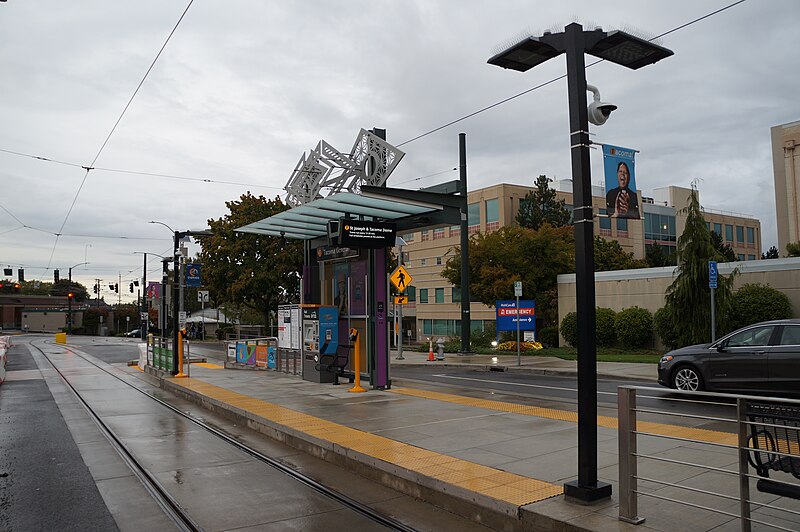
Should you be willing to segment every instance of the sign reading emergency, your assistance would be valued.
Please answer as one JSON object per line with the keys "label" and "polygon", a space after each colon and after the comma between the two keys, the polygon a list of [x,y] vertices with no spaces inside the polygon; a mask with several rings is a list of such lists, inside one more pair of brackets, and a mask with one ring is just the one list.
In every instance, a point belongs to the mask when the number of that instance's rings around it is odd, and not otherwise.
{"label": "sign reading emergency", "polygon": [[519,300],[519,310],[517,307],[517,301],[513,300],[500,300],[496,302],[496,330],[501,331],[516,331],[518,322],[520,331],[529,330],[536,331],[535,300]]}
{"label": "sign reading emergency", "polygon": [[401,265],[399,265],[390,276],[390,280],[397,290],[401,292],[404,292],[413,279],[407,270]]}

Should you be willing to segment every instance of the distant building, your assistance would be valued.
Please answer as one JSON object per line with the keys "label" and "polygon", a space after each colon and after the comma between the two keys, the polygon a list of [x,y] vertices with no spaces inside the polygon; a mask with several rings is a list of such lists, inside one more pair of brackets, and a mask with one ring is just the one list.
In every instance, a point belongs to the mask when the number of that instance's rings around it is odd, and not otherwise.
{"label": "distant building", "polygon": [[[447,260],[460,244],[460,226],[452,226],[398,234],[407,244],[403,249],[405,265],[414,280],[407,292],[411,303],[403,308],[403,332],[411,331],[411,339],[421,341],[432,336],[460,336],[460,309],[461,291],[447,282],[440,274]],[[644,219],[611,218],[606,215],[605,191],[601,187],[593,186],[594,234],[609,240],[617,240],[624,251],[632,253],[637,258],[645,258],[646,246],[655,245],[673,254],[685,226],[685,215],[680,212],[688,203],[690,189],[672,186],[654,190],[653,198],[639,197]],[[495,231],[503,226],[516,225],[515,218],[531,186],[499,184],[468,193],[468,233]],[[761,225],[759,220],[750,216],[704,208],[703,213],[709,229],[718,233],[725,243],[729,244],[740,261],[753,261],[761,257]],[[471,308],[471,330],[483,330],[487,323],[495,321],[495,309],[473,301]],[[557,191],[557,199],[564,199],[569,210],[573,208],[571,179],[551,182],[551,188]]]}
{"label": "distant building", "polygon": [[779,253],[784,254],[788,243],[800,242],[800,148],[800,121],[775,126],[771,128],[776,214]]}

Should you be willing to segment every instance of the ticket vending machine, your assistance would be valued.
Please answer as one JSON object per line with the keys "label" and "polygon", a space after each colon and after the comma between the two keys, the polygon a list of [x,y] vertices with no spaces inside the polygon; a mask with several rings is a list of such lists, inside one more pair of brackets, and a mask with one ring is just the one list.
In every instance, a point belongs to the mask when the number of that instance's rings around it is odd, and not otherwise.
{"label": "ticket vending machine", "polygon": [[338,346],[338,309],[334,306],[302,305],[302,324],[301,328],[302,336],[302,376],[304,380],[321,383],[333,383],[335,374],[320,366],[320,356],[327,354],[336,354]]}

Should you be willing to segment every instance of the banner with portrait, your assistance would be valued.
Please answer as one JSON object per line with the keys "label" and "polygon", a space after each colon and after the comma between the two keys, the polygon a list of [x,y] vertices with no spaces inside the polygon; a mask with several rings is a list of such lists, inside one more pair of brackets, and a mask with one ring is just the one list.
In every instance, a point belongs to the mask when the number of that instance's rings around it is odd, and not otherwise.
{"label": "banner with portrait", "polygon": [[638,199],[635,178],[635,156],[636,150],[603,144],[604,165],[606,200],[606,209],[609,216],[624,218],[641,218],[641,212]]}

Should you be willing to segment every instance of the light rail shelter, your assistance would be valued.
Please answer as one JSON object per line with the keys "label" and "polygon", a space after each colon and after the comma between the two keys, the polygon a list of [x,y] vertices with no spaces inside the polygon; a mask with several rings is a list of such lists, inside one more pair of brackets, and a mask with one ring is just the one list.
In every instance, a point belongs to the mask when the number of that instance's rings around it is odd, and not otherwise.
{"label": "light rail shelter", "polygon": [[415,191],[378,186],[362,185],[359,192],[340,192],[296,206],[286,211],[240,228],[241,232],[304,240],[304,261],[302,275],[301,305],[319,305],[336,307],[338,311],[338,337],[340,343],[346,343],[351,328],[358,330],[361,351],[365,356],[360,369],[373,388],[390,389],[389,362],[390,321],[388,311],[392,303],[387,272],[388,248],[393,247],[396,234],[418,230],[422,228],[459,225],[464,197],[427,191]]}

